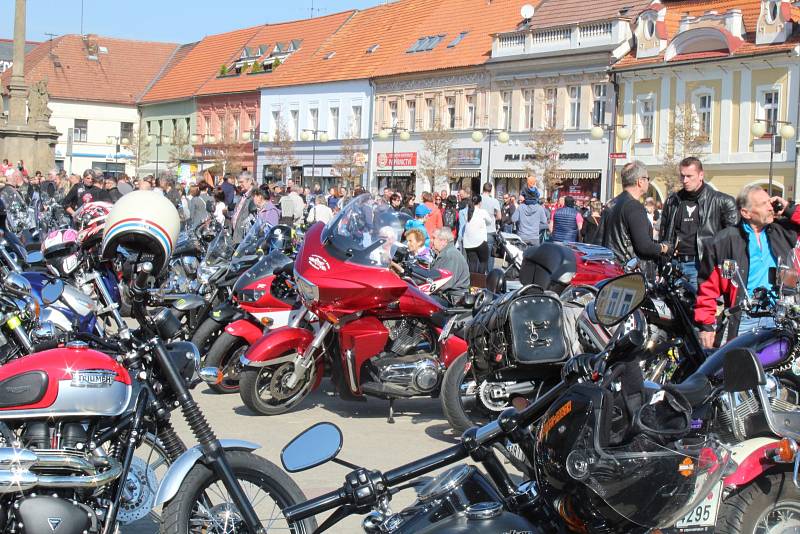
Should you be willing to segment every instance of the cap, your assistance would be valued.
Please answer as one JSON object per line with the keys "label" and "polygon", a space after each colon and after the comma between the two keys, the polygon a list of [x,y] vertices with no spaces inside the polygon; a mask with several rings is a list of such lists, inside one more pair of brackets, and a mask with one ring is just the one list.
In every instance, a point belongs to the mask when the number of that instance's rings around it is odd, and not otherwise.
{"label": "cap", "polygon": [[415,210],[415,215],[418,217],[422,217],[427,215],[431,213],[432,210],[423,204],[418,204]]}

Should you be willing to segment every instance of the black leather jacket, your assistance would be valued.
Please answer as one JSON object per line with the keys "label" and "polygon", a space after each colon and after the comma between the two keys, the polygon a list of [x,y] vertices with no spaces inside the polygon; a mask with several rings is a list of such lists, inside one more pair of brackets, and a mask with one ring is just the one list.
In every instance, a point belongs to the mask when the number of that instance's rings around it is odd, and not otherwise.
{"label": "black leather jacket", "polygon": [[[703,259],[703,241],[715,235],[724,228],[736,226],[738,222],[739,217],[734,198],[729,195],[715,190],[706,184],[697,199],[700,227],[696,235],[699,260]],[[659,238],[661,242],[674,246],[676,238],[676,219],[678,215],[681,200],[677,193],[672,193],[667,199],[663,207]]]}
{"label": "black leather jacket", "polygon": [[625,191],[609,202],[602,216],[599,233],[602,237],[602,245],[613,251],[617,260],[623,264],[629,260],[636,257],[643,260],[656,260],[660,254],[660,246],[653,241],[651,228],[643,205],[626,191]]}

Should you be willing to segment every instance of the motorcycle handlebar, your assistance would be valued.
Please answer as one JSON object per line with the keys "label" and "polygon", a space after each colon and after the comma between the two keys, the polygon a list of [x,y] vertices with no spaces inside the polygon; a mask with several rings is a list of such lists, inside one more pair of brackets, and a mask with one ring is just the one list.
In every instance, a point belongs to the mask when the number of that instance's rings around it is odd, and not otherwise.
{"label": "motorcycle handlebar", "polygon": [[323,495],[289,507],[284,510],[284,515],[288,523],[298,522],[305,519],[338,507],[347,503],[347,495],[341,488]]}
{"label": "motorcycle handlebar", "polygon": [[145,291],[146,289],[147,281],[153,269],[152,263],[148,262],[144,262],[139,268],[134,278],[132,288],[137,291]]}

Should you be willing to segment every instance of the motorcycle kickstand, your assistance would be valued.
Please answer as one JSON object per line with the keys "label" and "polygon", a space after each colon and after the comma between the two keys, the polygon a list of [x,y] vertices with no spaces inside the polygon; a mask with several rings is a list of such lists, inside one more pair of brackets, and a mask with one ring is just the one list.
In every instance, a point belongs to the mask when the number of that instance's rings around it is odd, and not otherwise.
{"label": "motorcycle kickstand", "polygon": [[393,424],[395,423],[394,414],[394,398],[390,398],[389,401],[389,412],[387,422],[389,424]]}

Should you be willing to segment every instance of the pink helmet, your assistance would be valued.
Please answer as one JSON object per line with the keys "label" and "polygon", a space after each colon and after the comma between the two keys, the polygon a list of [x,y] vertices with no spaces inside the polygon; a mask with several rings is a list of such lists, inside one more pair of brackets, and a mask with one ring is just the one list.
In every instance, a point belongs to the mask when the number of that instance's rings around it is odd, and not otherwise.
{"label": "pink helmet", "polygon": [[78,243],[85,249],[91,248],[102,240],[106,219],[114,205],[108,202],[96,201],[84,204],[75,214],[75,219],[78,231]]}
{"label": "pink helmet", "polygon": [[78,232],[73,229],[61,229],[50,232],[44,240],[42,244],[42,253],[51,270],[61,276],[65,276],[74,270],[78,263],[76,254],[78,247]]}

